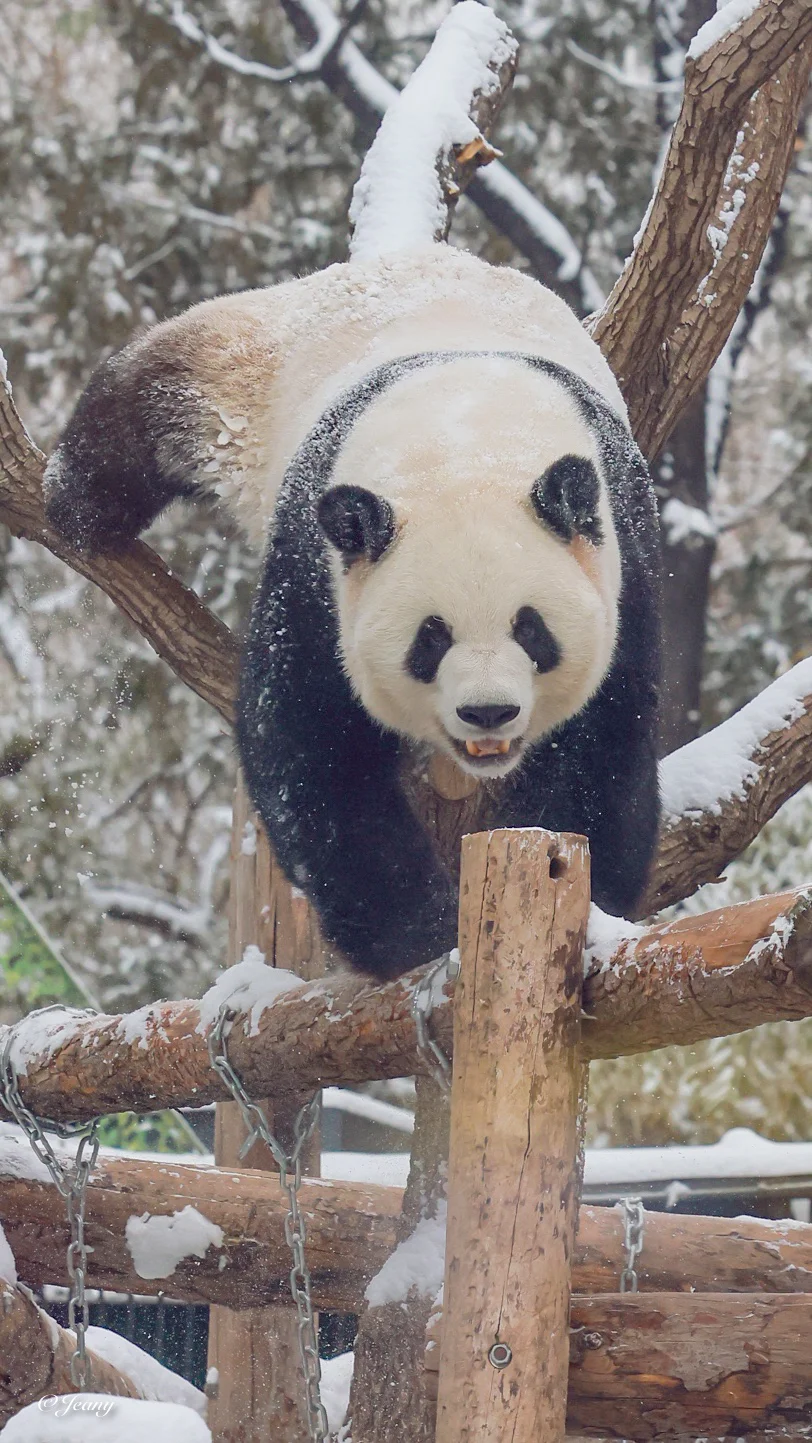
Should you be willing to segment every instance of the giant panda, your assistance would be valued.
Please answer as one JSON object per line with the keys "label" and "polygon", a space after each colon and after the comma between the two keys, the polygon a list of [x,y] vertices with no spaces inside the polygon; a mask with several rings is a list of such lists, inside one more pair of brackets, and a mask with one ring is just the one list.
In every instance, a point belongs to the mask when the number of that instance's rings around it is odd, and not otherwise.
{"label": "giant panda", "polygon": [[229,505],[263,559],[243,654],[236,734],[249,791],[287,875],[315,904],[327,937],[355,967],[382,978],[399,974],[455,944],[456,892],[403,789],[400,761],[403,744],[443,754],[489,789],[492,826],[542,826],[588,836],[595,901],[608,912],[630,915],[643,891],[658,826],[656,747],[659,664],[658,539],[655,502],[645,464],[633,441],[618,386],[601,353],[564,302],[532,279],[440,245],[412,254],[338,265],[305,279],[208,302],[146,332],[95,371],[45,472],[46,510],[51,523],[84,553],[123,547],[173,499],[209,487]]}

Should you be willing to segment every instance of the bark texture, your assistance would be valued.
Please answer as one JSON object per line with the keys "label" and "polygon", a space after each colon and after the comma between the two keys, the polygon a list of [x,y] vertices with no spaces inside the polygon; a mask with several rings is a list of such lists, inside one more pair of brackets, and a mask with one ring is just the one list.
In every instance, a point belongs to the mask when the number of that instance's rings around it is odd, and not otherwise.
{"label": "bark texture", "polygon": [[[70,1377],[70,1362],[76,1345],[73,1333],[60,1327],[47,1316],[26,1291],[0,1279],[0,1428],[23,1408],[42,1398],[80,1392]],[[138,1398],[143,1396],[130,1378],[88,1350],[92,1375],[92,1391],[121,1397]]]}
{"label": "bark texture", "polygon": [[[796,1440],[809,1436],[812,1395],[812,1356],[808,1344],[812,1322],[812,1296],[773,1299],[743,1295],[655,1294],[579,1296],[572,1303],[567,1432],[579,1436],[588,1428],[592,1437],[633,1440],[721,1439],[777,1428]],[[435,1343],[445,1330],[442,1316],[429,1325],[427,1343]],[[426,1347],[426,1368],[435,1375],[437,1347]]]}

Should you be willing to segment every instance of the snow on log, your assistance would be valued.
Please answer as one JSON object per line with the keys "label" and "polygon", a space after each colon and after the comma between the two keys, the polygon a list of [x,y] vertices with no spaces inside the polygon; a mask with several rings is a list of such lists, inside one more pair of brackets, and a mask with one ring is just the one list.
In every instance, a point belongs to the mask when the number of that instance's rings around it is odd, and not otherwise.
{"label": "snow on log", "polygon": [[[205,1168],[167,1158],[161,1163],[102,1153],[88,1188],[87,1239],[92,1249],[89,1283],[93,1288],[155,1296],[162,1292],[179,1301],[245,1309],[289,1302],[289,1255],[283,1230],[287,1206],[275,1175],[254,1170]],[[674,1291],[791,1293],[812,1291],[812,1226],[788,1220],[728,1219],[649,1212],[646,1221],[645,1247],[638,1266],[641,1289]],[[300,1193],[307,1221],[315,1306],[326,1309],[357,1313],[365,1300],[377,1307],[402,1299],[426,1271],[425,1253],[413,1261],[405,1244],[394,1254],[403,1193],[402,1189],[305,1179]],[[25,1138],[11,1128],[0,1133],[0,1223],[15,1257],[20,1277],[30,1286],[67,1285],[65,1258],[69,1235],[64,1204],[48,1174],[35,1159]],[[625,1259],[622,1211],[611,1206],[581,1207],[574,1256],[573,1288],[581,1294],[617,1290]],[[148,1214],[155,1220],[175,1218],[191,1206],[222,1238],[201,1252],[180,1253],[171,1272],[150,1267],[138,1271],[128,1235],[128,1222]],[[443,1275],[443,1245],[439,1236],[437,1284],[430,1290],[433,1299]]]}
{"label": "snow on log", "polygon": [[[711,268],[714,257],[714,237],[721,234],[714,215],[754,92],[768,83],[784,63],[804,47],[812,33],[812,0],[760,0],[736,26],[722,27],[718,38],[686,59],[684,95],[660,179],[631,256],[601,312],[592,321],[589,327],[615,372],[629,406],[633,430],[643,452],[652,455],[657,448],[657,418],[669,380],[669,343],[685,312]],[[755,270],[769,234],[778,195],[766,180],[750,262]]]}
{"label": "snow on log", "polygon": [[85,1393],[71,1397],[51,1398],[28,1406],[14,1417],[2,1434],[3,1443],[87,1443],[90,1437],[97,1443],[152,1443],[212,1443],[212,1435],[204,1420],[189,1408],[172,1403],[132,1398],[111,1398],[102,1393]]}
{"label": "snow on log", "polygon": [[387,108],[377,134],[365,158],[353,194],[349,217],[353,232],[349,251],[356,262],[368,261],[393,252],[416,250],[447,238],[455,201],[476,169],[498,155],[487,139],[515,73],[518,46],[504,22],[478,0],[460,0],[441,24],[428,53],[403,90]]}
{"label": "snow on log", "polygon": [[[801,889],[644,929],[593,913],[588,943],[598,925],[600,953],[589,952],[589,960],[603,969],[584,980],[582,1051],[585,1060],[623,1055],[730,1034],[776,1020],[798,1020],[812,1015],[812,899]],[[207,999],[153,1004],[129,1015],[92,1017],[68,1008],[33,1014],[15,1026],[11,1052],[23,1098],[37,1116],[71,1122],[126,1109],[143,1112],[226,1099],[226,1091],[210,1067],[206,1039],[214,1013]],[[228,1037],[229,1055],[252,1096],[282,1100],[324,1085],[360,1082],[423,1072],[412,1013],[413,995],[425,969],[417,969],[381,987],[354,975],[339,975],[278,992],[271,987],[266,1006],[254,990]],[[433,1034],[448,1051],[452,1045],[452,1010],[449,997],[438,993],[432,1019]],[[9,1029],[0,1028],[0,1048]]]}
{"label": "snow on log", "polygon": [[664,814],[658,853],[639,915],[649,915],[689,895],[704,883],[717,880],[730,860],[740,854],[769,820],[812,776],[812,659],[804,659],[724,723],[665,758],[659,770]]}
{"label": "snow on log", "polygon": [[[798,1440],[812,1435],[812,1356],[808,1344],[812,1322],[812,1297],[805,1295],[778,1299],[749,1294],[704,1296],[699,1294],[637,1293],[572,1298],[567,1433],[581,1434],[584,1428],[607,1439],[727,1438],[775,1427],[788,1429],[786,1437]],[[436,1379],[443,1315],[435,1313],[427,1329],[426,1371]]]}
{"label": "snow on log", "polygon": [[99,587],[134,624],[158,654],[193,691],[212,705],[227,722],[232,721],[237,679],[237,645],[229,629],[211,613],[198,596],[171,574],[164,560],[140,541],[119,553],[88,558],[71,549],[45,518],[42,493],[42,478],[46,459],[29,437],[14,404],[9,383],[0,368],[0,520],[14,536],[35,541]]}
{"label": "snow on log", "polygon": [[[0,1427],[26,1406],[42,1398],[79,1392],[70,1375],[70,1363],[75,1347],[74,1333],[62,1328],[46,1315],[26,1290],[0,1278]],[[138,1398],[142,1396],[132,1379],[89,1349],[93,1386],[100,1391],[120,1397]]]}

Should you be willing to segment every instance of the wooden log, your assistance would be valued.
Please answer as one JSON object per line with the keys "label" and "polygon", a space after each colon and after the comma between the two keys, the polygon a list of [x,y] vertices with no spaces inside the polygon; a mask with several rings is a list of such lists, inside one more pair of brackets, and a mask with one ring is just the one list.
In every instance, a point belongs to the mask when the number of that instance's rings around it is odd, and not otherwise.
{"label": "wooden log", "polygon": [[[627,1055],[672,1043],[685,1044],[746,1030],[771,1020],[798,1020],[812,1015],[812,901],[807,890],[775,895],[651,928],[621,942],[604,971],[585,980],[583,999],[587,1017],[580,1044],[584,1060]],[[13,1053],[27,1068],[19,1083],[28,1106],[40,1116],[67,1122],[128,1108],[138,1113],[219,1100],[227,1093],[211,1069],[198,1004],[184,1001],[154,1004],[128,1017],[78,1018],[68,1010],[37,1020],[33,1045],[27,1045],[24,1023]],[[249,1020],[235,1023],[230,1039],[230,1053],[252,1095],[285,1098],[319,1086],[401,1076],[423,1071],[411,1009],[415,989],[425,969],[419,969],[381,987],[359,976],[339,974],[283,994],[264,1010],[254,1031]],[[439,999],[431,1021],[439,1041],[449,1052],[453,1044],[451,1003]]]}
{"label": "wooden log", "polygon": [[[288,1254],[284,1238],[285,1201],[275,1174],[109,1157],[103,1154],[89,1182],[86,1232],[92,1249],[93,1287],[152,1295],[164,1292],[180,1302],[220,1304],[230,1308],[259,1307],[275,1301],[288,1305]],[[672,1215],[650,1211],[646,1215],[644,1251],[637,1266],[642,1290],[788,1293],[812,1291],[812,1226],[790,1221]],[[381,1268],[397,1242],[417,1224],[436,1196],[435,1170],[423,1168],[431,1148],[442,1162],[442,1116],[438,1132],[425,1137],[416,1129],[416,1159],[405,1200],[402,1190],[369,1184],[304,1180],[302,1189],[315,1300],[319,1308],[358,1313],[367,1282]],[[0,1150],[0,1221],[16,1259],[20,1275],[29,1285],[66,1284],[65,1253],[69,1237],[63,1202],[49,1177],[33,1175],[25,1140]],[[126,1236],[127,1220],[147,1214],[169,1218],[191,1206],[223,1233],[223,1242],[184,1260],[166,1277],[144,1278],[136,1270]],[[623,1263],[623,1220],[618,1207],[581,1207],[573,1263],[573,1291],[588,1293],[617,1290]],[[428,1079],[420,1079],[419,1091],[435,1087]]]}
{"label": "wooden log", "polygon": [[[27,1291],[0,1278],[0,1427],[23,1408],[43,1398],[82,1391],[71,1380],[70,1365],[75,1347],[75,1336],[48,1317]],[[91,1391],[122,1397],[139,1398],[144,1397],[132,1380],[109,1363],[88,1350],[91,1373]]]}
{"label": "wooden log", "polygon": [[[740,1437],[773,1429],[788,1430],[783,1436],[798,1440],[812,1432],[812,1295],[765,1299],[762,1295],[637,1294],[577,1297],[572,1301],[567,1433],[615,1439],[653,1440]],[[445,1326],[441,1316],[431,1319],[427,1333],[426,1369],[437,1381],[437,1362]]]}
{"label": "wooden log", "polygon": [[[212,1391],[209,1420],[214,1443],[263,1443],[271,1435],[277,1443],[305,1443],[309,1435],[297,1320],[283,1297],[280,1304],[243,1307],[239,1313],[217,1305],[210,1312],[208,1360],[219,1381]],[[252,811],[241,774],[237,781],[232,826],[229,961],[239,962],[248,946],[258,947],[270,967],[283,967],[308,979],[323,972],[322,952],[315,916],[302,893],[295,896],[276,861],[259,818]],[[214,1159],[223,1167],[237,1166],[247,1134],[236,1102],[217,1104]],[[292,1119],[305,1098],[291,1095],[279,1105],[262,1104],[274,1132],[285,1149],[292,1147]],[[276,1164],[266,1144],[256,1141],[242,1161],[248,1169],[276,1173]],[[318,1140],[305,1159],[304,1171],[319,1172]],[[289,1276],[292,1260],[288,1248],[283,1270]]]}
{"label": "wooden log", "polygon": [[577,1201],[578,1121],[581,1067],[578,1057],[582,950],[589,904],[589,856],[584,839],[532,829],[497,831],[464,840],[460,916],[461,976],[455,991],[455,1048],[452,1089],[444,1307],[446,1318],[441,1347],[436,1443],[474,1442],[553,1443],[563,1437],[566,1406],[569,1296]]}

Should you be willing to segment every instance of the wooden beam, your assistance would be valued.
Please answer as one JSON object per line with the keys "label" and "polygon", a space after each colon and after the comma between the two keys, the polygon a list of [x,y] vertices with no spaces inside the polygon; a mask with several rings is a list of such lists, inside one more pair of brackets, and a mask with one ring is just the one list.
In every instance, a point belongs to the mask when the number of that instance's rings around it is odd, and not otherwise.
{"label": "wooden beam", "polygon": [[[586,979],[584,990],[585,1025],[580,1043],[584,1060],[619,1056],[736,1033],[770,1021],[802,1019],[812,1015],[812,893],[805,890],[774,895],[645,930],[620,941],[601,972]],[[27,1069],[20,1079],[21,1094],[36,1115],[65,1122],[126,1109],[145,1112],[224,1099],[225,1090],[211,1069],[199,1004],[186,1001],[153,1004],[130,1016],[86,1018],[59,1011],[34,1021],[34,1043],[26,1045],[26,1023],[21,1024],[14,1053]],[[235,1022],[229,1041],[231,1056],[252,1096],[281,1099],[321,1086],[408,1075],[423,1070],[411,1011],[414,991],[425,969],[416,970],[381,987],[359,976],[338,974],[282,994],[262,1012],[255,1029],[249,1019]],[[446,998],[437,1000],[432,1025],[445,1049],[453,1047],[451,1002]]]}
{"label": "wooden beam", "polygon": [[[812,1400],[812,1295],[772,1298],[751,1295],[635,1294],[573,1298],[570,1320],[571,1334],[567,1434],[581,1435],[585,1429],[604,1439],[687,1440],[700,1436],[717,1440],[782,1428],[788,1441],[810,1437]],[[432,1317],[427,1334],[426,1369],[437,1380],[437,1358],[444,1328],[442,1315]]]}
{"label": "wooden beam", "polygon": [[464,839],[460,909],[461,974],[454,994],[455,1034],[448,1186],[448,1218],[436,1441],[446,1443],[558,1443],[564,1432],[567,1387],[569,1299],[579,1180],[578,1114],[582,1080],[578,1051],[582,951],[589,905],[589,859],[585,839],[531,828],[478,834]]}
{"label": "wooden beam", "polygon": [[[285,1201],[275,1175],[253,1171],[136,1160],[102,1155],[88,1188],[87,1235],[92,1251],[92,1287],[156,1296],[160,1291],[179,1301],[251,1309],[276,1301],[288,1306],[288,1254],[284,1238]],[[641,1289],[710,1292],[762,1291],[766,1293],[812,1292],[812,1226],[793,1222],[669,1215],[652,1211],[646,1213],[645,1246],[638,1267]],[[427,1196],[422,1211],[408,1205],[401,1220],[402,1189],[368,1184],[304,1180],[302,1187],[315,1298],[318,1308],[358,1313],[368,1281],[380,1270],[399,1239],[411,1232],[431,1199]],[[67,1283],[65,1256],[69,1235],[63,1201],[49,1178],[34,1175],[26,1141],[6,1142],[0,1152],[0,1220],[23,1280],[32,1287]],[[168,1276],[145,1279],[136,1269],[125,1231],[130,1217],[169,1218],[191,1206],[224,1234],[222,1243],[180,1261]],[[618,1288],[623,1262],[623,1221],[619,1208],[582,1205],[576,1237],[572,1288],[579,1293],[611,1291]],[[434,1086],[425,1078],[419,1087]]]}

